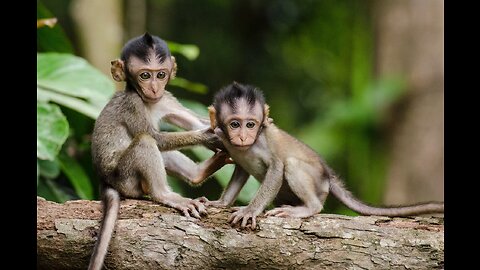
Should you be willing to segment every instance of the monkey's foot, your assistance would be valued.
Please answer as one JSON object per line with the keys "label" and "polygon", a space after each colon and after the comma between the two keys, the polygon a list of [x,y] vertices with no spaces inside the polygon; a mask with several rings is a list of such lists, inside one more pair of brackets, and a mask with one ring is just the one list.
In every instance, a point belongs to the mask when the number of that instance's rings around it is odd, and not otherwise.
{"label": "monkey's foot", "polygon": [[237,223],[241,220],[241,227],[243,228],[247,227],[248,222],[249,220],[251,221],[250,226],[251,229],[255,230],[256,228],[256,217],[257,217],[259,213],[254,209],[252,209],[248,206],[244,206],[242,207],[233,207],[236,211],[229,217],[228,222],[229,222],[233,225]]}
{"label": "monkey's foot", "polygon": [[210,207],[225,208],[229,205],[227,203],[221,200],[217,200],[213,201],[208,200],[208,198],[204,197],[200,197],[195,200],[197,200],[204,204],[205,206]]}
{"label": "monkey's foot", "polygon": [[160,200],[160,202],[178,210],[182,212],[184,216],[190,217],[192,215],[196,218],[201,218],[201,214],[207,215],[207,211],[205,205],[199,200],[194,200],[187,198],[181,197],[179,194],[171,193]]}
{"label": "monkey's foot", "polygon": [[292,217],[303,218],[311,216],[315,214],[316,213],[321,212],[304,206],[295,206],[283,205],[282,207],[278,207],[271,210],[267,211],[265,215],[267,216],[286,217]]}

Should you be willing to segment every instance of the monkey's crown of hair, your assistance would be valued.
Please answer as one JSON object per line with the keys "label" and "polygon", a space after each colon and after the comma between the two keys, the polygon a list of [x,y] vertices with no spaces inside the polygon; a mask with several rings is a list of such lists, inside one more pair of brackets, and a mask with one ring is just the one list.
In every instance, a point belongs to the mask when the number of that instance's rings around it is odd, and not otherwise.
{"label": "monkey's crown of hair", "polygon": [[168,56],[172,56],[166,42],[159,37],[152,35],[147,32],[144,34],[131,39],[126,43],[122,51],[121,58],[123,61],[127,61],[131,56],[135,56],[146,62],[147,61],[152,49],[154,50],[157,59],[159,59],[162,63],[166,58]]}
{"label": "monkey's crown of hair", "polygon": [[244,85],[235,81],[234,82],[221,89],[214,97],[213,105],[218,112],[220,110],[219,106],[224,103],[234,106],[237,101],[241,99],[245,99],[249,105],[253,106],[257,103],[263,106],[265,103],[265,99],[262,91],[255,87],[251,85]]}

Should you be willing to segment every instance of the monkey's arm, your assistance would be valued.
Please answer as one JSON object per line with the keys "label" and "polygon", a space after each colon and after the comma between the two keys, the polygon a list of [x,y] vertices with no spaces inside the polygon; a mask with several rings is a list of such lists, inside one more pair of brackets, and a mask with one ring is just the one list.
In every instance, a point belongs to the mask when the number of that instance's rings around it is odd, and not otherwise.
{"label": "monkey's arm", "polygon": [[186,182],[191,185],[199,185],[203,183],[207,178],[226,164],[229,157],[227,153],[222,151],[218,152],[208,159],[204,161],[199,164],[197,164],[188,157],[182,153],[178,151],[168,151],[166,152],[162,152],[162,156],[164,159],[166,169],[168,173]]}
{"label": "monkey's arm", "polygon": [[242,188],[247,181],[250,175],[239,165],[235,165],[235,168],[232,176],[227,186],[221,196],[219,200],[213,201],[209,201],[204,197],[203,200],[207,206],[222,207],[226,207],[232,205],[237,197]]}
{"label": "monkey's arm", "polygon": [[218,140],[217,136],[209,128],[204,129],[196,131],[174,132],[158,132],[153,129],[151,136],[157,141],[157,145],[160,151],[167,151],[179,149],[183,147],[190,146],[207,143]]}
{"label": "monkey's arm", "polygon": [[160,151],[168,151],[180,149],[180,148],[194,145],[212,143],[218,141],[218,138],[209,127],[201,130],[190,131],[170,132],[160,132],[156,130],[150,125],[146,123],[142,123],[142,119],[139,119],[139,121],[135,123],[131,124],[127,127],[129,133],[132,138],[136,137],[140,134],[147,134],[154,138]]}
{"label": "monkey's arm", "polygon": [[186,130],[202,129],[210,126],[210,122],[208,119],[200,117],[190,110],[182,105],[169,91],[165,91],[165,97],[168,97],[165,107],[168,108],[168,111],[163,118],[163,120],[169,123],[179,127]]}
{"label": "monkey's arm", "polygon": [[130,107],[128,112],[121,123],[125,126],[131,138],[135,137],[142,133],[147,134],[154,138],[160,151],[167,151],[179,149],[183,147],[216,142],[218,138],[208,126],[201,130],[174,132],[160,132],[153,128],[153,124],[148,121],[143,109],[140,98],[134,96],[130,96],[129,99],[133,105]]}
{"label": "monkey's arm", "polygon": [[251,228],[254,229],[256,228],[256,217],[266,208],[268,204],[272,202],[275,197],[278,193],[282,185],[283,177],[284,165],[282,161],[275,158],[270,164],[266,174],[264,180],[255,196],[248,206],[241,207],[234,213],[230,217],[228,221],[234,224],[242,220],[241,225],[242,228],[246,227],[248,220],[251,219]]}

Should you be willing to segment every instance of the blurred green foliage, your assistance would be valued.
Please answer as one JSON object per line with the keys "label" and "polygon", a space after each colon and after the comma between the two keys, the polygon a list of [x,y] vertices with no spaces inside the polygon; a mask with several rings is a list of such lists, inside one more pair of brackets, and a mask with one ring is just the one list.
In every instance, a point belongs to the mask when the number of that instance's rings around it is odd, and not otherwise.
{"label": "blurred green foliage", "polygon": [[[39,53],[37,53],[37,187],[37,194],[50,200],[61,202],[73,198],[94,199],[93,186],[85,169],[79,162],[73,153],[68,154],[67,142],[77,130],[78,124],[71,120],[64,112],[68,108],[78,114],[84,115],[89,118],[95,119],[114,91],[113,83],[83,59],[73,55],[73,48],[60,25],[56,24],[53,28],[43,27],[37,29],[37,46]],[[55,17],[41,2],[37,2],[37,19],[50,18]]]}
{"label": "blurred green foliage", "polygon": [[[178,55],[179,75],[197,83],[178,78],[172,81],[169,89],[178,97],[184,105],[206,116],[205,106],[210,103],[215,91],[235,80],[239,82],[257,86],[264,91],[276,124],[315,149],[345,181],[348,188],[361,199],[370,203],[377,204],[381,202],[385,172],[388,156],[383,127],[388,110],[394,102],[400,98],[405,87],[401,78],[377,78],[374,74],[375,59],[374,32],[372,21],[372,1],[348,0],[343,1],[325,0],[268,0],[264,1],[244,0],[223,1],[213,0],[196,1],[190,0],[173,1],[147,1],[147,31],[166,39],[180,42],[168,42],[172,52]],[[60,152],[76,160],[85,173],[84,179],[88,177],[93,187],[98,185],[96,176],[92,173],[88,137],[93,127],[93,120],[63,104],[59,104],[70,125],[70,134]],[[76,196],[89,196],[88,190],[82,195],[77,191],[83,184],[74,185],[61,179],[64,166],[54,166],[41,161],[39,165],[41,178],[45,178],[44,184],[39,185],[39,194],[48,192],[60,198],[71,198]],[[193,197],[206,195],[210,199],[217,199],[233,170],[230,164],[215,174],[218,181],[209,181],[199,188],[192,188],[181,182],[170,179],[173,188],[185,196]],[[68,29],[39,29],[37,43],[39,51],[73,52],[68,41],[58,39],[65,32],[74,37],[69,17],[62,12],[63,20]],[[250,178],[248,185],[242,191],[238,203],[244,204],[254,195],[259,184]],[[353,214],[335,200],[328,199],[325,212]],[[200,147],[196,147],[187,153],[202,160],[210,156],[211,152]],[[65,10],[69,1],[43,0],[58,10]],[[38,14],[47,14],[42,5]],[[61,185],[61,192],[54,187]],[[56,35],[47,32],[56,30]],[[94,189],[94,198],[98,195]]]}

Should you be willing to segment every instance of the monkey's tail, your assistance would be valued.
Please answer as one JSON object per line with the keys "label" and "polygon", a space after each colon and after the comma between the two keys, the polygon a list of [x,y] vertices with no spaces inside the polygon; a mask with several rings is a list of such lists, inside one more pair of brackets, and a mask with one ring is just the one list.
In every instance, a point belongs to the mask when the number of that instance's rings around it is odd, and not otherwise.
{"label": "monkey's tail", "polygon": [[444,202],[431,202],[425,203],[406,206],[394,207],[374,207],[366,204],[353,196],[344,186],[343,182],[335,176],[330,178],[330,190],[341,202],[354,211],[363,215],[395,216],[408,216],[431,213],[444,213]]}
{"label": "monkey's tail", "polygon": [[120,196],[118,192],[114,189],[110,187],[106,187],[103,192],[102,200],[103,202],[103,218],[100,230],[98,236],[90,261],[89,265],[88,270],[99,270],[102,268],[104,259],[107,252],[108,246],[114,230],[115,222],[117,218],[120,204]]}

